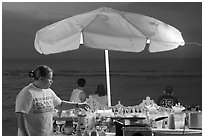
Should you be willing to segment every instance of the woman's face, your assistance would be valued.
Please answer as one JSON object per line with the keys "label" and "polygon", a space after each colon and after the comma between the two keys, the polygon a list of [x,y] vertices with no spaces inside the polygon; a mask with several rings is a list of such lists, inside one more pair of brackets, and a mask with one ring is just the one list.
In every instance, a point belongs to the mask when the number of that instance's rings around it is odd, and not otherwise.
{"label": "woman's face", "polygon": [[54,73],[50,72],[49,73],[46,77],[42,77],[41,81],[42,83],[42,87],[45,89],[50,88],[50,86],[51,86],[53,82],[52,77],[53,79],[53,74]]}

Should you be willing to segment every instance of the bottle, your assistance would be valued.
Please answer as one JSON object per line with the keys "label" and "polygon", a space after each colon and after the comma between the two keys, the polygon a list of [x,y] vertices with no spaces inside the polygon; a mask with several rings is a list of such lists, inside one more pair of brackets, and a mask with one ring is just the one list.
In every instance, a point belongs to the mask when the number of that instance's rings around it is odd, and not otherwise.
{"label": "bottle", "polygon": [[175,123],[174,114],[172,112],[169,116],[168,124],[168,128],[171,129],[175,129]]}

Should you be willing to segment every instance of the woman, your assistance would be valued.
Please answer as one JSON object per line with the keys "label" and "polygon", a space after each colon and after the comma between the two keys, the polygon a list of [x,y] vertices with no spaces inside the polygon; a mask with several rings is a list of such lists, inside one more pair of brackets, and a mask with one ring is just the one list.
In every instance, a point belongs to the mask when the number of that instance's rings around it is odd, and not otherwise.
{"label": "woman", "polygon": [[45,135],[52,135],[53,127],[53,114],[54,108],[62,109],[81,108],[85,109],[88,108],[88,105],[83,103],[73,103],[61,100],[54,92],[50,87],[53,82],[52,77],[53,79],[53,70],[51,70],[48,66],[42,65],[28,73],[30,74],[28,75],[34,79],[33,83],[31,83],[27,86],[23,88],[17,96],[16,100],[16,104],[15,111],[17,116],[18,130],[18,135],[28,136],[29,135],[33,136],[36,135],[40,136]]}
{"label": "woman", "polygon": [[108,105],[108,101],[107,94],[105,88],[103,84],[98,84],[95,92],[94,95],[92,95],[94,99],[96,99],[99,103],[104,105]]}

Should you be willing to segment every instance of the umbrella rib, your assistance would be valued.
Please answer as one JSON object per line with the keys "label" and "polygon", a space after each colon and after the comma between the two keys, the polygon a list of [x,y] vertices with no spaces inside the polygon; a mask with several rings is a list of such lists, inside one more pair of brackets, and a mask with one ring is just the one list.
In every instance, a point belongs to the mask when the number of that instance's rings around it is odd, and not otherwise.
{"label": "umbrella rib", "polygon": [[[148,39],[156,41],[161,42],[161,41],[162,40],[154,39],[150,38],[153,36],[154,36],[155,32],[155,30],[152,26],[153,33],[148,37],[136,26],[134,26],[129,20],[128,22],[128,18],[127,20],[123,15],[121,11],[115,10],[118,12],[114,12],[119,15],[127,22],[131,25],[138,30],[139,30],[140,33],[144,36],[145,36],[146,39]],[[163,42],[165,43],[178,44],[178,42],[166,41],[162,41]],[[157,20],[157,19],[150,17],[153,21],[155,24],[155,20]]]}
{"label": "umbrella rib", "polygon": [[[96,14],[96,16],[91,20],[93,21],[90,21],[87,25],[87,26],[93,22],[99,14],[101,11],[103,11],[104,8],[101,8],[103,9]],[[87,27],[86,26],[84,27],[83,28],[81,31],[83,34],[83,29]]]}
{"label": "umbrella rib", "polygon": [[143,32],[136,26],[135,26],[130,22],[121,14],[116,13],[119,15],[127,22],[131,25],[138,30],[139,30],[140,33],[144,36],[146,37],[144,38],[150,39],[148,38],[147,38]]}
{"label": "umbrella rib", "polygon": [[[148,40],[149,38],[148,39],[144,33],[142,33],[142,31],[136,26],[135,26],[130,22],[123,16],[122,12],[114,9],[114,10],[118,12],[114,12],[120,16],[127,22],[131,25],[138,30],[139,30],[140,34],[141,32],[143,36],[144,35]],[[123,13],[125,13],[124,11]]]}
{"label": "umbrella rib", "polygon": [[[93,22],[100,13],[101,12],[103,11],[105,7],[101,8],[101,9],[96,15],[93,19],[87,26]],[[83,29],[87,27],[86,26],[81,30],[82,34],[83,34]],[[85,36],[83,36],[83,37],[84,37]],[[85,46],[86,46],[86,45],[85,44]]]}
{"label": "umbrella rib", "polygon": [[[153,41],[158,41],[158,42],[162,40],[154,39],[150,38],[156,33],[153,33],[149,38],[147,37],[146,36],[144,33],[142,33],[142,31],[140,31],[140,29],[136,26],[135,26],[130,22],[121,14],[118,14],[122,16],[121,17],[131,25],[139,30],[140,32],[140,33],[141,33],[145,36],[146,39],[155,40]],[[162,42],[169,43],[173,43],[177,44],[177,42],[166,41],[162,41]],[[153,28],[152,26],[152,30],[154,30]],[[152,31],[154,32],[156,31]],[[153,19],[154,19],[154,18],[153,17]]]}

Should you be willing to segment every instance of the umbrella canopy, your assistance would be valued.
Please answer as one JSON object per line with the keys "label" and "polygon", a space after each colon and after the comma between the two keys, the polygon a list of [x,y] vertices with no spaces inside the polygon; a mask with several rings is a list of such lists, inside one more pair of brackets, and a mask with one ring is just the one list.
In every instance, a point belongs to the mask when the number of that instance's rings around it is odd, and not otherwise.
{"label": "umbrella canopy", "polygon": [[[102,7],[92,11],[74,16],[65,19],[55,23],[47,26],[38,31],[37,31],[35,39],[35,47],[38,52],[42,54],[50,54],[63,52],[78,49],[80,45],[81,32],[83,35],[83,42],[85,46],[93,48],[102,49],[106,50],[106,54],[108,55],[107,50],[123,51],[128,52],[140,52],[144,50],[148,39],[149,42],[150,40],[149,49],[150,52],[160,52],[174,49],[185,44],[180,31],[173,27],[165,23],[153,18],[144,15],[132,13],[125,12],[116,10],[106,7]],[[109,66],[107,59],[106,65]],[[109,74],[109,67],[105,69],[107,69]],[[111,85],[108,82],[107,85]]]}
{"label": "umbrella canopy", "polygon": [[93,11],[85,13],[71,17],[50,25],[40,30],[36,34],[35,43],[35,47],[38,52],[44,54],[49,54],[62,52],[72,50],[78,49],[80,44],[80,37],[81,31],[83,34],[83,38],[85,46],[93,48],[111,50],[133,52],[141,52],[145,47],[146,41],[148,38],[151,42],[149,49],[150,52],[158,52],[170,50],[177,48],[180,44],[182,47],[185,43],[181,35],[180,31],[173,27],[165,23],[153,18],[146,16],[138,14],[119,11],[107,7],[103,7]]}

